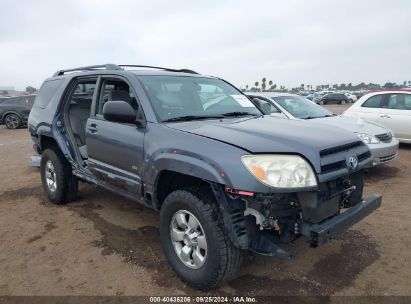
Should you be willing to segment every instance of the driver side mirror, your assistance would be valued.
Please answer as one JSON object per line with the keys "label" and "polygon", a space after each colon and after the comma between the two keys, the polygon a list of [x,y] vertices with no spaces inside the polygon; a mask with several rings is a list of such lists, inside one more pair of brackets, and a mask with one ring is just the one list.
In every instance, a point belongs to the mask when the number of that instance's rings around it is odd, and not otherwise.
{"label": "driver side mirror", "polygon": [[136,123],[136,113],[132,106],[128,103],[124,101],[109,101],[104,104],[103,109],[103,118],[109,121],[123,123]]}

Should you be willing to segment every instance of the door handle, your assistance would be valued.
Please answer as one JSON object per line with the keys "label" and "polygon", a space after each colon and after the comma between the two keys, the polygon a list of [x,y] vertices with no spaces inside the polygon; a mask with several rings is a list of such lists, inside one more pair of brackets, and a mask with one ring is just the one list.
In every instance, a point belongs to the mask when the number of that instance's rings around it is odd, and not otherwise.
{"label": "door handle", "polygon": [[88,128],[88,129],[91,133],[95,133],[99,130],[97,130],[97,125],[94,123],[92,123]]}
{"label": "door handle", "polygon": [[386,115],[380,115],[380,117],[385,118],[391,118],[391,116],[384,114]]}

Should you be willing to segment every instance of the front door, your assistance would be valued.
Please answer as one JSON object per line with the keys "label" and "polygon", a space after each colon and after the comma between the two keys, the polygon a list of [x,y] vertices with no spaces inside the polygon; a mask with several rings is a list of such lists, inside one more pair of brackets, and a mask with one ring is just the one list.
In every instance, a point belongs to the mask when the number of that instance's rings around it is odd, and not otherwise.
{"label": "front door", "polygon": [[380,113],[380,120],[379,122],[389,128],[394,132],[395,136],[401,139],[411,139],[411,95],[402,93],[390,93],[384,102],[383,107]]}
{"label": "front door", "polygon": [[90,117],[87,121],[86,130],[86,137],[88,158],[87,163],[88,167],[95,175],[103,186],[131,197],[140,200],[142,192],[142,183],[141,179],[143,159],[143,146],[145,129],[137,126],[136,124],[112,122],[104,119],[103,114],[103,107],[105,102],[113,100],[121,100],[130,103],[135,111],[136,117],[140,114],[141,108],[132,89],[131,85],[121,78],[102,78],[100,82],[99,91]]}

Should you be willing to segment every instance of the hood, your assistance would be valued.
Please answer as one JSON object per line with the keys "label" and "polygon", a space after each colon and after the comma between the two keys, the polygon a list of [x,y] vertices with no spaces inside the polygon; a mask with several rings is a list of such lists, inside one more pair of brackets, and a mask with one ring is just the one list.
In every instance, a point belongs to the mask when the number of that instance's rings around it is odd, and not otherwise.
{"label": "hood", "polygon": [[363,120],[358,118],[338,116],[319,118],[312,120],[313,121],[323,124],[338,127],[345,130],[355,133],[363,133],[374,136],[376,135],[383,134],[389,132],[389,130],[379,125],[373,123],[367,122]]}
{"label": "hood", "polygon": [[267,116],[266,117],[234,119],[214,120],[168,123],[167,127],[195,134],[230,144],[246,150],[250,153],[288,153],[301,154],[311,161],[315,168],[319,170],[319,151],[325,149],[357,141],[360,141],[354,134],[338,128],[334,129],[330,133],[330,128],[321,124],[313,124],[312,122],[280,119]]}

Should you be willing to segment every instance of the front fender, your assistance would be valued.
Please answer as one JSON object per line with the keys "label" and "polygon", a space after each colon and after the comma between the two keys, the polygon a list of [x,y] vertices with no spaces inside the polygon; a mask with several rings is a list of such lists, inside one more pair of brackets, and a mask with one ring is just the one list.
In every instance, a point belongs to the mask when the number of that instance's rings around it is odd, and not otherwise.
{"label": "front fender", "polygon": [[160,151],[153,155],[145,162],[143,175],[145,178],[145,182],[150,185],[154,185],[157,177],[163,171],[167,170],[191,176],[212,182],[226,185],[232,187],[232,183],[229,178],[219,166],[210,159],[203,156],[197,155],[191,152],[174,149],[169,149]]}

